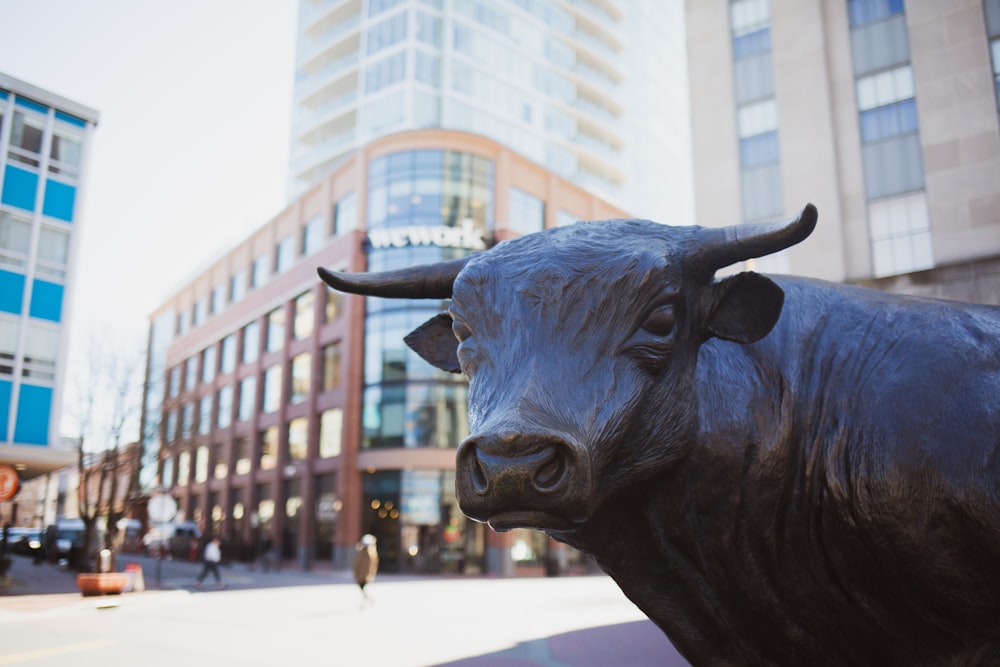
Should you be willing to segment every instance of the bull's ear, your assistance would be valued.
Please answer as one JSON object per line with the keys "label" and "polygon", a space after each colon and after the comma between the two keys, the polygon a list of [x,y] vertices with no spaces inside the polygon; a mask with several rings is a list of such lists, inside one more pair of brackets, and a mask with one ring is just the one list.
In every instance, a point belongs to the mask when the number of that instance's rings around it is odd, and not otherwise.
{"label": "bull's ear", "polygon": [[706,339],[712,336],[740,343],[752,343],[766,336],[777,322],[783,305],[784,293],[780,287],[765,276],[751,272],[745,272],[721,280],[710,287],[712,300],[705,335]]}
{"label": "bull's ear", "polygon": [[448,313],[440,313],[429,320],[414,330],[404,338],[405,343],[420,356],[434,366],[443,370],[454,373],[462,373],[457,356],[457,350],[458,342],[452,330],[452,319]]}

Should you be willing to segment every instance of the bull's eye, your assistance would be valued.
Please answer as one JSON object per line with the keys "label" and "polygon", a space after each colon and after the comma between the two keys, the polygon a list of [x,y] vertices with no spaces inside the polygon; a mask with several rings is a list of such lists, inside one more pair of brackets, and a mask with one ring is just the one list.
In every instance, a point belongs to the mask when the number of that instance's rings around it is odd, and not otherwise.
{"label": "bull's eye", "polygon": [[641,326],[641,329],[655,336],[666,336],[672,332],[674,325],[674,315],[673,308],[669,305],[665,305],[658,308],[648,315]]}

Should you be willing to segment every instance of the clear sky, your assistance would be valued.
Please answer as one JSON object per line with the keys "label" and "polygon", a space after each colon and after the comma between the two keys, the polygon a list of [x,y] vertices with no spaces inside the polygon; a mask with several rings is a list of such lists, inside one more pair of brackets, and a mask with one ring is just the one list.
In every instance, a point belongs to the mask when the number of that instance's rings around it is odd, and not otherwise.
{"label": "clear sky", "polygon": [[73,287],[67,392],[80,385],[80,365],[90,341],[100,338],[133,348],[145,346],[149,314],[189,278],[280,211],[286,203],[286,179],[293,83],[297,0],[0,0],[0,71],[97,110],[101,114],[91,149],[80,212],[81,230]]}

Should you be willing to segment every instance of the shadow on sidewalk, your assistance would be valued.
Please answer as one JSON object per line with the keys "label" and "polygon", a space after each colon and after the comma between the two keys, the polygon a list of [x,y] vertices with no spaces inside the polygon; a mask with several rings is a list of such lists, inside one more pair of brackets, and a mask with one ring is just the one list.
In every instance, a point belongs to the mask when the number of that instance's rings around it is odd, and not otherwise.
{"label": "shadow on sidewalk", "polygon": [[440,664],[434,667],[538,667],[556,664],[568,667],[603,667],[609,665],[627,665],[631,667],[689,667],[689,663],[681,656],[658,628],[650,621],[637,621],[626,623],[590,628],[520,643],[510,649]]}

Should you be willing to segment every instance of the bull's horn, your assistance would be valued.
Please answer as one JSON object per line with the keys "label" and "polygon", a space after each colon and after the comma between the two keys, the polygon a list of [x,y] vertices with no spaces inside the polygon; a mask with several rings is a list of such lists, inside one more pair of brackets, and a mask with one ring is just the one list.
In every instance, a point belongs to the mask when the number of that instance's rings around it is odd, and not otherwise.
{"label": "bull's horn", "polygon": [[705,266],[713,271],[747,259],[765,256],[779,251],[801,242],[811,234],[817,221],[817,208],[809,202],[796,217],[783,221],[764,223],[750,223],[735,225],[719,229],[705,229],[699,235],[700,256]]}
{"label": "bull's horn", "polygon": [[394,298],[412,298],[445,299],[451,297],[454,280],[470,257],[464,257],[430,265],[426,265],[392,271],[375,273],[349,273],[333,272],[319,266],[318,271],[320,278],[331,287],[339,291],[370,296]]}

